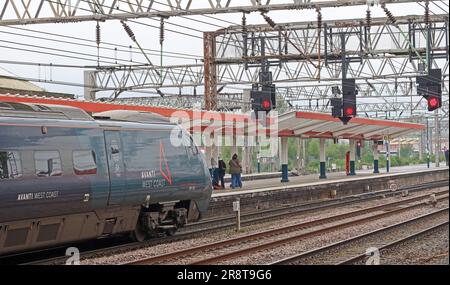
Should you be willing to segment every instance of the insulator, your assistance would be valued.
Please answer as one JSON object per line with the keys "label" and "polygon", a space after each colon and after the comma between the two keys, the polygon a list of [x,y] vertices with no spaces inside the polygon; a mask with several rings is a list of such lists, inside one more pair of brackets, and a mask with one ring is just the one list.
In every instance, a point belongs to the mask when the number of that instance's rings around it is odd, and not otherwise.
{"label": "insulator", "polygon": [[165,25],[164,18],[161,18],[160,25],[160,45],[162,45],[164,41],[165,37],[165,27],[164,27]]}
{"label": "insulator", "polygon": [[130,62],[133,62],[133,58],[132,47],[133,46],[129,45],[129,50]]}
{"label": "insulator", "polygon": [[96,29],[96,42],[97,46],[99,46],[101,41],[101,32],[99,22],[97,22]]}
{"label": "insulator", "polygon": [[426,1],[425,2],[425,12],[424,19],[427,26],[430,24],[430,15],[429,4],[429,0],[428,0]]}
{"label": "insulator", "polygon": [[265,20],[269,25],[270,26],[273,28],[277,27],[276,26],[276,23],[268,16],[264,13],[262,12],[261,14]]}
{"label": "insulator", "polygon": [[383,2],[381,5],[381,7],[384,11],[386,15],[389,19],[392,24],[396,24],[396,19],[392,13],[388,10],[385,3]]}
{"label": "insulator", "polygon": [[320,31],[322,28],[322,15],[320,10],[317,10],[317,26]]}
{"label": "insulator", "polygon": [[245,13],[243,13],[242,22],[242,33],[243,35],[247,35],[247,24],[246,17]]}
{"label": "insulator", "polygon": [[130,27],[123,21],[121,21],[122,24],[126,32],[133,41],[136,41],[135,35],[134,34]]}
{"label": "insulator", "polygon": [[371,13],[370,9],[367,9],[366,14],[366,21],[365,25],[367,29],[370,29],[371,27],[372,18],[371,17]]}

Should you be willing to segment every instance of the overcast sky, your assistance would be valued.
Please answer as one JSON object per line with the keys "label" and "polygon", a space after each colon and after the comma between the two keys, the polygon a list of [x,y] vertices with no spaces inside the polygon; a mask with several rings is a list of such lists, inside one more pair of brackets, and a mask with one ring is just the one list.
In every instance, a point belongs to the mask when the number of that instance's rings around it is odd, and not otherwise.
{"label": "overcast sky", "polygon": [[[97,49],[59,42],[63,40],[84,43],[77,40],[61,38],[40,33],[35,33],[23,30],[23,28],[32,30],[88,39],[95,41],[95,22],[81,22],[83,23],[34,25],[11,27],[0,27],[0,60],[21,61],[40,63],[46,63],[76,65],[96,65]],[[202,57],[203,52],[202,33],[196,31],[213,31],[231,24],[222,21],[200,16],[190,18],[212,23],[212,25],[191,21],[185,18],[172,18],[166,21],[187,28],[179,28],[166,23],[166,28],[194,35],[199,38],[190,37],[177,33],[166,31],[165,44],[165,51],[181,53],[192,55],[189,59],[168,57],[164,57],[164,65],[199,63],[192,56]],[[6,75],[40,79],[50,79],[83,84],[83,69],[27,66],[0,63],[0,75]],[[122,45],[134,45],[123,29],[119,21],[113,20],[105,23],[101,23],[102,41]],[[133,23],[129,23],[139,42],[144,48],[149,49],[159,50],[159,30],[154,28]],[[270,12],[269,16],[279,23],[306,21],[316,21],[316,14],[313,10],[295,11],[286,11]],[[365,18],[366,6],[334,9],[322,9],[323,20]],[[388,6],[395,16],[412,15],[423,15],[423,8],[416,3],[389,5]],[[20,48],[62,54],[64,52],[47,49],[48,48],[85,53],[93,56],[81,56],[92,60],[90,61],[17,50]],[[83,95],[83,88],[77,87],[36,83],[50,91]],[[229,14],[225,15],[213,15],[212,17],[237,24],[241,23],[242,14]],[[248,18],[248,24],[261,24],[265,22],[259,13],[252,13]],[[113,63],[115,55],[113,50],[101,50],[101,56],[112,58],[103,60]],[[121,63],[129,64],[130,54],[126,52],[118,52],[118,58],[122,59]],[[372,7],[372,17],[384,17],[384,13],[380,7]],[[139,22],[152,25],[159,26],[159,20],[139,19]],[[133,62],[146,62],[142,54],[134,53]],[[160,60],[157,52],[149,55],[154,64],[159,64]],[[442,10],[431,4],[431,10],[436,13],[443,14]],[[287,3],[287,0],[273,0],[272,3]],[[31,36],[43,37],[51,40],[44,40],[28,37]],[[0,8],[3,7],[4,0],[0,0]],[[196,0],[195,3],[208,0]],[[186,88],[187,93],[193,92]],[[8,14],[4,18],[11,18]],[[37,46],[48,47],[42,49]],[[86,44],[95,45],[95,42]],[[441,3],[442,7],[448,8]],[[112,48],[115,46],[106,46]]]}

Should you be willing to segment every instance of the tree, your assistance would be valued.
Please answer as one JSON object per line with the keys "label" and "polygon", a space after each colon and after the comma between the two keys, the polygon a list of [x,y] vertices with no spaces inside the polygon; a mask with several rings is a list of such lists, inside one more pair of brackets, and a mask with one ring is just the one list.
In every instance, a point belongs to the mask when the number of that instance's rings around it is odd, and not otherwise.
{"label": "tree", "polygon": [[402,145],[400,149],[400,157],[405,158],[410,158],[414,156],[414,153],[412,145],[411,145],[407,144],[409,145]]}

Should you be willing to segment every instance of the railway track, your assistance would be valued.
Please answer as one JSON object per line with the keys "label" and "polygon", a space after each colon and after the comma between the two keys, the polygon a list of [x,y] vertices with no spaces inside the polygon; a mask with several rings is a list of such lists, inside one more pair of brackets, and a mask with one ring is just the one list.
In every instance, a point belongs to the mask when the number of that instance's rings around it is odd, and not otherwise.
{"label": "railway track", "polygon": [[[382,198],[391,197],[401,195],[403,191],[408,191],[409,193],[413,193],[425,190],[448,186],[450,181],[446,180],[441,180],[428,183],[417,185],[402,187],[395,191],[389,190],[385,190],[351,196],[330,200],[318,201],[305,204],[305,203],[283,207],[245,213],[241,215],[241,225],[243,226],[250,225],[256,222],[265,221],[272,219],[276,219],[290,214],[295,215],[299,215],[305,213],[310,213],[333,208],[337,206],[343,206],[370,201]],[[202,228],[206,228],[209,230],[220,230],[235,227],[235,215],[227,215],[227,216],[216,218],[203,220],[199,222],[186,225],[179,233],[190,232],[188,233],[202,232]]]}
{"label": "railway track", "polygon": [[[182,250],[143,259],[124,264],[131,265],[141,265],[166,263],[175,259],[186,258],[192,259],[192,256],[201,255],[207,252],[219,251],[224,248],[250,243],[254,241],[276,237],[280,235],[291,233],[323,225],[327,225],[336,222],[351,218],[357,218],[354,220],[341,222],[308,232],[304,232],[285,238],[277,239],[256,245],[252,245],[222,254],[217,254],[211,257],[204,258],[195,260],[189,264],[201,265],[202,264],[214,264],[236,257],[253,253],[265,249],[273,248],[278,246],[299,240],[316,236],[327,232],[352,226],[371,221],[421,207],[425,204],[424,199],[428,199],[430,195],[423,195],[416,197],[390,203],[349,212],[338,215],[300,223],[275,229],[220,241]],[[441,191],[436,193],[438,200],[448,199],[448,191]],[[369,217],[365,215],[373,213]],[[420,203],[414,203],[421,201]],[[416,204],[408,205],[412,203]]]}
{"label": "railway track", "polygon": [[[404,190],[413,193],[448,186],[449,180],[441,180],[423,184],[403,187],[396,191],[386,190],[345,197],[333,200],[328,200],[290,206],[254,212],[244,213],[241,217],[241,224],[244,226],[281,218],[282,216],[290,215],[294,216],[329,209],[356,204],[393,196],[401,195]],[[80,247],[83,259],[105,255],[111,253],[117,253],[129,251],[161,244],[170,243],[195,237],[206,233],[229,229],[235,227],[235,216],[227,216],[214,219],[209,219],[187,225],[187,227],[172,237],[162,237],[153,239],[144,243],[126,242],[119,243],[112,241],[109,245],[108,242],[101,242],[100,246],[90,242],[88,248],[83,250],[83,246]],[[68,257],[64,256],[66,247],[60,247],[58,252],[48,253],[44,250],[28,253],[14,255],[12,259],[16,261],[7,262],[8,257],[0,257],[0,264],[25,264],[29,265],[46,264],[59,264],[64,263]],[[47,256],[44,260],[41,256]],[[32,255],[36,254],[37,258]]]}
{"label": "railway track", "polygon": [[[413,238],[427,233],[441,227],[449,224],[448,218],[449,208],[445,208],[385,227],[318,248],[314,249],[269,263],[268,265],[282,265],[319,264],[354,264],[365,260],[368,256],[365,251],[370,248],[376,248],[379,250],[383,250],[407,241]],[[415,232],[412,234],[407,234],[410,232]]]}
{"label": "railway track", "polygon": [[[414,233],[406,237],[399,239],[388,244],[384,245],[379,248],[380,252],[382,252],[386,250],[410,241],[416,239],[420,238],[438,230],[442,229],[449,226],[449,221],[447,221],[428,228],[419,232]],[[364,264],[364,262],[366,258],[367,257],[361,254],[350,258],[338,264],[341,265],[360,264]]]}

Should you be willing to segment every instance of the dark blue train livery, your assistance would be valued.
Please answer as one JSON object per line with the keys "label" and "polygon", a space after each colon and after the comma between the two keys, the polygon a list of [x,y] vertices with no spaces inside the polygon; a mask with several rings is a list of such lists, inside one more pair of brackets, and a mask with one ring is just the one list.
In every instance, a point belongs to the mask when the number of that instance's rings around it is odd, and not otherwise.
{"label": "dark blue train livery", "polygon": [[113,111],[90,115],[77,108],[58,106],[0,102],[0,254],[45,247],[118,234],[131,234],[136,240],[141,241],[160,233],[172,234],[186,223],[199,220],[202,212],[207,210],[212,191],[208,170],[203,155],[194,144],[190,135],[178,126],[154,114],[129,111]]}

